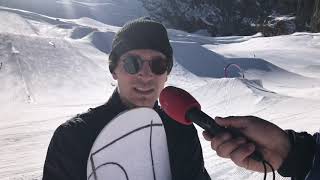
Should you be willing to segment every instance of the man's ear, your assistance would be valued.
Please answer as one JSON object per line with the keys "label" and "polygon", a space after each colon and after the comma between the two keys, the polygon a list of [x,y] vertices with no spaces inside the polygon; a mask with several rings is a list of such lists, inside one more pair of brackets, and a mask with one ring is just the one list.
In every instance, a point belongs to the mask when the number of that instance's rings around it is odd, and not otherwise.
{"label": "man's ear", "polygon": [[113,72],[112,75],[113,79],[115,80],[119,79],[118,78],[115,72]]}

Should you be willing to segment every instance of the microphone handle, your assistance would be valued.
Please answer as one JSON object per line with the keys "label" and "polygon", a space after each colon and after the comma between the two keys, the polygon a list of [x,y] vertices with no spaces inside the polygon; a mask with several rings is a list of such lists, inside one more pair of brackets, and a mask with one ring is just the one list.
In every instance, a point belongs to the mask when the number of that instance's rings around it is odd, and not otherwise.
{"label": "microphone handle", "polygon": [[[247,139],[241,132],[235,129],[227,128],[221,126],[216,123],[215,120],[205,113],[196,107],[191,109],[186,112],[186,119],[190,120],[202,128],[206,131],[213,137],[223,132],[227,132],[231,134],[234,137],[243,137]],[[255,150],[249,157],[257,161],[262,162],[264,159],[262,155],[259,151]]]}
{"label": "microphone handle", "polygon": [[226,128],[222,127],[216,123],[215,123],[214,119],[209,116],[196,107],[187,111],[186,115],[186,119],[191,121],[195,123],[202,128],[208,132],[211,136],[215,136],[220,133],[226,131]]}

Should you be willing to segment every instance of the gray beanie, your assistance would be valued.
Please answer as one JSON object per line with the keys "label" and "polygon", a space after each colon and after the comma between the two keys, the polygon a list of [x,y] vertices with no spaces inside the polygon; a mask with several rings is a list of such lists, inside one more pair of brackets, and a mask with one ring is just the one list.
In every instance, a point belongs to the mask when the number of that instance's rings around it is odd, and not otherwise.
{"label": "gray beanie", "polygon": [[118,62],[120,56],[127,52],[131,50],[138,49],[150,49],[158,51],[162,53],[166,56],[169,61],[169,64],[167,72],[169,74],[172,68],[173,62],[173,53],[171,45],[170,45],[166,29],[162,24],[154,21],[149,18],[144,17],[142,18],[136,19],[127,23],[118,31],[113,40],[112,44],[112,48],[111,52],[109,56],[109,69],[112,74],[117,65],[117,60]]}

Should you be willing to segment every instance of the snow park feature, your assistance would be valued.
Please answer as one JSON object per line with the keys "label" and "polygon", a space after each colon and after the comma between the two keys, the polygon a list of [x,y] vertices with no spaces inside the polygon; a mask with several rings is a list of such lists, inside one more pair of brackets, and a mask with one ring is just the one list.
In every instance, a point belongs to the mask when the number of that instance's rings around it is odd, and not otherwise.
{"label": "snow park feature", "polygon": [[244,73],[240,66],[234,63],[231,63],[227,65],[224,69],[224,74],[227,79],[228,75],[228,68],[232,67],[236,67],[242,75],[241,77],[244,79],[245,78]]}

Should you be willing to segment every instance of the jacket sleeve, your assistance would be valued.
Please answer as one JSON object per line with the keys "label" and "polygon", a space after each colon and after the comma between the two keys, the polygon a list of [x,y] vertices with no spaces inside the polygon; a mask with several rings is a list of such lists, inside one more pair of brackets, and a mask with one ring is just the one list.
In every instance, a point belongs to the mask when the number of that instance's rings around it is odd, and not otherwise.
{"label": "jacket sleeve", "polygon": [[60,126],[55,131],[48,148],[45,162],[43,172],[43,180],[79,180],[84,178],[81,178],[81,172],[84,170],[80,170],[79,166],[80,162],[78,162],[80,158],[78,158],[76,150],[77,146],[72,137],[69,130],[64,126]]}
{"label": "jacket sleeve", "polygon": [[320,179],[320,134],[318,133],[317,133],[313,135],[313,136],[316,142],[315,149],[314,157],[312,162],[312,166],[307,176],[306,180],[316,180]]}
{"label": "jacket sleeve", "polygon": [[316,137],[304,132],[297,133],[292,130],[288,130],[286,131],[288,134],[290,139],[291,147],[291,148],[287,157],[282,164],[278,170],[279,174],[285,177],[292,177],[293,180],[302,180],[306,179],[310,171],[313,169],[315,156],[316,154]]}

